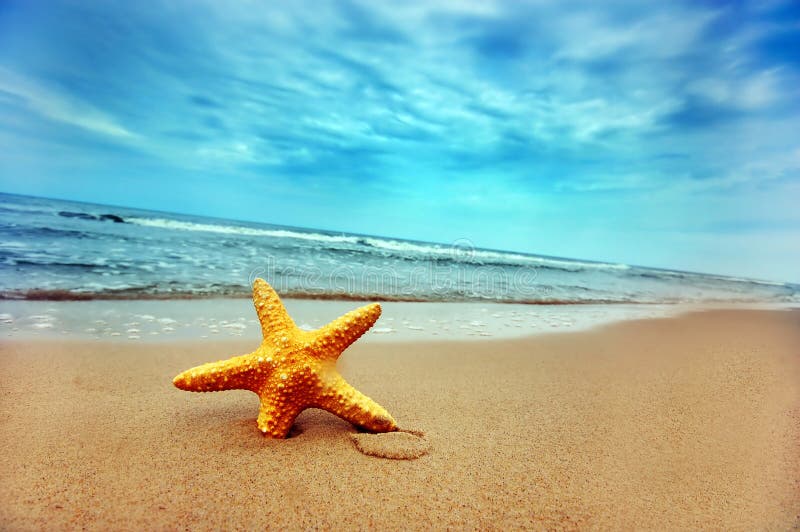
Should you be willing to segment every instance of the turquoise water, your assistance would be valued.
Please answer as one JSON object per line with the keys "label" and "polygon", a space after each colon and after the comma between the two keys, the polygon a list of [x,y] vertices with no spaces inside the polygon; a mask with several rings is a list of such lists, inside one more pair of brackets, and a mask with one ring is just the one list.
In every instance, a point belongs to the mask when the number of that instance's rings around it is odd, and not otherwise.
{"label": "turquoise water", "polygon": [[703,301],[800,301],[800,286],[711,275],[474,248],[466,238],[448,245],[246,222],[4,194],[0,194],[0,298],[40,300],[174,298],[249,296],[252,279],[263,276],[283,295],[300,297],[433,301],[487,301],[529,303],[661,303]]}

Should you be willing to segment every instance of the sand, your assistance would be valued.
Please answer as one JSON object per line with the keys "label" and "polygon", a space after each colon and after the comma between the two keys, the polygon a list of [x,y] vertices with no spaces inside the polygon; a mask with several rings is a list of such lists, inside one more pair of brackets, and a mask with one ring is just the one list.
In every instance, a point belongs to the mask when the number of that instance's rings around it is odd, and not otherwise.
{"label": "sand", "polygon": [[[0,529],[244,529],[269,528],[556,529],[704,528],[740,530],[797,528],[800,524],[800,311],[734,311],[701,312],[676,318],[624,322],[589,331],[541,335],[524,339],[379,343],[357,342],[339,359],[342,372],[351,383],[386,407],[405,429],[423,432],[426,454],[410,460],[376,458],[357,451],[355,428],[325,412],[307,409],[299,418],[288,440],[266,440],[256,429],[257,396],[245,390],[199,395],[172,388],[172,376],[193,365],[254,349],[251,340],[152,342],[140,345],[132,342],[2,340],[0,348]],[[396,435],[394,440],[368,443],[403,450],[419,443]]]}

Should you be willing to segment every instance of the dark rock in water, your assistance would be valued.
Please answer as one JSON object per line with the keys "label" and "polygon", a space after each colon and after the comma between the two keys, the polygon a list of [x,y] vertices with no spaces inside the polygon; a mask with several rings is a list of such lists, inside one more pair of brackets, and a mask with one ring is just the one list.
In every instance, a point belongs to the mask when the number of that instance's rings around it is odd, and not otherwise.
{"label": "dark rock in water", "polygon": [[66,211],[59,211],[58,214],[60,216],[70,218],[76,218],[88,220],[97,220],[98,218],[92,215],[86,213]]}
{"label": "dark rock in water", "polygon": [[71,218],[75,218],[87,220],[110,221],[117,223],[125,223],[125,220],[120,216],[113,214],[102,214],[98,216],[86,213],[67,211],[59,211],[57,215],[64,217]]}

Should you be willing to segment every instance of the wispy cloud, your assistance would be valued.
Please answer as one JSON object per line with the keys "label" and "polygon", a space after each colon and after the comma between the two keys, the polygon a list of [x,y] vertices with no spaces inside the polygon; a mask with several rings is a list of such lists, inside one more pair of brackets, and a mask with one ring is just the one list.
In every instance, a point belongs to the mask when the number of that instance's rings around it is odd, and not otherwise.
{"label": "wispy cloud", "polygon": [[63,93],[46,88],[10,70],[0,66],[0,90],[16,98],[21,105],[47,119],[60,122],[99,134],[125,139],[135,138],[134,134],[119,124],[106,113],[80,99],[76,95]]}

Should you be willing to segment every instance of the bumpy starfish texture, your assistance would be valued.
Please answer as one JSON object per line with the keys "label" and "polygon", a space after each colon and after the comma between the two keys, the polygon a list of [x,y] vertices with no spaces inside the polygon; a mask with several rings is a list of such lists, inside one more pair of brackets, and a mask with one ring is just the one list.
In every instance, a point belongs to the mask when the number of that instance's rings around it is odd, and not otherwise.
{"label": "bumpy starfish texture", "polygon": [[241,389],[253,391],[260,396],[260,411],[256,424],[264,434],[274,438],[284,438],[301,411],[307,408],[321,408],[371,432],[388,432],[397,430],[397,423],[385,409],[347,383],[336,369],[336,361],[342,352],[368,330],[381,315],[381,306],[376,303],[364,306],[348,313],[316,331],[303,331],[296,326],[272,287],[262,279],[255,279],[253,299],[262,328],[263,340],[260,346],[252,353],[194,367],[176,376],[172,382],[177,388],[188,391],[205,392]]}

